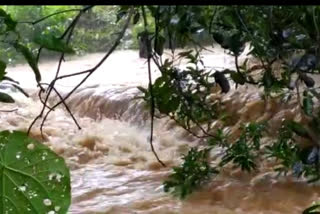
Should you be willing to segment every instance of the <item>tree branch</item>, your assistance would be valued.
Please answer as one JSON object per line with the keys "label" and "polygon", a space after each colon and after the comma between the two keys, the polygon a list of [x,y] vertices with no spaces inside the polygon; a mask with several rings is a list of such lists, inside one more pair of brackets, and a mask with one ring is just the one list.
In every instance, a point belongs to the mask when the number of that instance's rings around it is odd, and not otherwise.
{"label": "tree branch", "polygon": [[[73,12],[79,11],[88,10],[89,9],[93,7],[94,6],[87,6],[89,7],[84,8],[80,9],[70,9],[66,10],[58,11],[49,15],[43,17],[35,21],[27,21],[17,22],[20,24],[25,23],[23,24],[28,24],[35,25],[53,16],[64,13]],[[86,8],[87,8],[88,8],[87,10]]]}
{"label": "tree branch", "polygon": [[[109,50],[106,54],[99,62],[99,63],[92,68],[84,72],[79,72],[82,73],[87,73],[87,75],[62,99],[58,102],[50,109],[48,111],[45,116],[44,115],[43,121],[45,121],[51,112],[51,111],[64,102],[84,83],[104,62],[113,52],[118,46],[120,43],[120,41],[123,37],[125,32],[129,25],[133,12],[133,8],[131,8],[129,12],[127,20],[123,28],[112,47]],[[31,124],[28,130],[28,134],[29,133],[32,127],[38,119],[42,117],[42,115],[44,112],[45,106],[44,106],[41,112],[34,120]],[[51,81],[49,88],[50,87],[52,88],[59,77],[58,77]],[[74,74],[68,75],[69,76],[79,75],[79,73]]]}

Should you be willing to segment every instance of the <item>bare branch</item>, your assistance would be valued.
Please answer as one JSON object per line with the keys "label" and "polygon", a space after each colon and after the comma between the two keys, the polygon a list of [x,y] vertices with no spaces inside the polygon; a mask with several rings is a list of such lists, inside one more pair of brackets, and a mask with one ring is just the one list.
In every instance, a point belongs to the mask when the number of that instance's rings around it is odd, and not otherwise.
{"label": "bare branch", "polygon": [[18,22],[20,25],[20,23],[29,24],[35,25],[53,16],[64,13],[73,12],[87,10],[93,7],[94,6],[88,6],[88,7],[80,9],[71,9],[59,11],[43,17],[35,21],[26,21]]}
{"label": "bare branch", "polygon": [[9,113],[10,112],[14,112],[18,110],[18,108],[10,110],[0,110],[0,112]]}
{"label": "bare branch", "polygon": [[[34,120],[29,127],[28,131],[28,135],[29,134],[32,127],[39,118],[41,118],[45,110],[45,108],[48,108],[50,112],[54,110],[54,108],[50,108],[47,104],[47,102],[52,90],[52,88],[54,85],[54,84],[50,87],[47,95],[44,101],[42,100],[41,96],[41,92],[45,91],[44,90],[41,84],[39,84],[40,89],[39,96],[41,102],[43,103],[43,107],[40,113]],[[81,10],[80,11],[76,17],[65,31],[61,36],[60,39],[63,39],[68,33],[68,37],[66,43],[68,44],[71,38],[71,36],[76,25],[80,17],[84,12],[94,6],[89,6],[87,7],[86,7]],[[59,63],[56,74],[56,78],[58,75],[60,70],[61,64],[64,58],[64,53],[62,53],[60,58]],[[40,47],[38,52],[37,61],[39,60],[40,53],[42,48]]]}
{"label": "bare branch", "polygon": [[[77,126],[80,131],[81,129],[81,128],[79,124],[75,118],[67,104],[64,102],[63,98],[59,92],[58,92],[54,86],[52,86],[52,91],[53,89],[58,96],[62,102],[68,112],[72,118],[74,122]],[[40,130],[42,138],[44,138],[43,133],[43,128],[45,121],[46,120],[43,120],[40,126]],[[42,83],[44,85],[48,85],[50,84]]]}
{"label": "bare branch", "polygon": [[[88,70],[88,71],[81,73],[87,73],[87,74],[70,92],[62,99],[58,102],[50,109],[48,111],[45,116],[44,115],[43,121],[45,121],[51,112],[51,111],[64,102],[85,82],[104,62],[113,52],[118,46],[120,43],[120,41],[123,37],[125,32],[129,25],[133,12],[133,8],[131,8],[129,12],[127,20],[123,28],[112,47],[109,50],[104,57],[100,60],[98,64],[96,64],[93,68]],[[35,119],[30,126],[28,130],[28,134],[35,123],[37,119],[41,118],[44,112],[45,108],[45,106],[44,106],[41,112]],[[59,77],[58,77],[51,81],[49,88],[52,88]],[[70,76],[78,75],[77,73],[75,74],[71,74]],[[46,99],[45,104],[47,101],[49,96],[47,96]]]}
{"label": "bare branch", "polygon": [[[150,143],[151,149],[158,162],[164,167],[166,167],[166,165],[161,161],[154,148],[153,143],[153,135],[154,121],[155,105],[152,87],[152,83],[151,66],[151,61],[152,53],[151,42],[149,37],[147,37],[147,49],[148,57],[147,61],[148,65],[148,74],[149,84],[148,82],[150,96],[151,98],[151,102],[150,115],[151,119],[150,124]],[[145,32],[147,32],[147,22],[144,6],[141,6],[143,17],[145,29]],[[155,35],[155,38],[157,38],[157,35]]]}
{"label": "bare branch", "polygon": [[11,84],[12,86],[18,90],[27,97],[29,97],[29,94],[23,90],[20,86],[13,84]]}

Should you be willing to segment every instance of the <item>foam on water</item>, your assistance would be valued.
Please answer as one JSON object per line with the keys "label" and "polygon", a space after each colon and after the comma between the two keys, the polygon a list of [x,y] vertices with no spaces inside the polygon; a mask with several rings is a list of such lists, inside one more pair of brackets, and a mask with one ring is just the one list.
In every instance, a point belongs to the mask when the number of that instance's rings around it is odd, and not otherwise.
{"label": "foam on water", "polygon": [[[199,213],[216,213],[220,214],[239,213],[266,214],[289,213],[299,213],[313,201],[319,198],[319,188],[291,178],[277,177],[272,171],[273,163],[263,162],[256,173],[249,174],[229,167],[209,184],[182,202],[162,192],[162,183],[169,174],[171,167],[180,163],[180,156],[188,151],[189,147],[200,143],[183,130],[167,119],[158,119],[155,123],[155,147],[160,157],[168,167],[162,168],[156,160],[148,144],[149,130],[149,117],[142,102],[133,99],[138,93],[135,87],[147,82],[145,61],[139,59],[137,52],[123,51],[117,53],[95,74],[89,82],[70,97],[68,104],[75,115],[82,129],[78,130],[67,112],[61,107],[51,113],[43,129],[45,139],[41,138],[39,127],[41,121],[37,121],[30,135],[52,148],[55,152],[64,157],[71,170],[72,180],[72,203],[69,213],[77,214],[104,213],[137,213],[142,214],[161,213],[165,214],[174,213],[192,214]],[[290,118],[300,121],[304,121],[303,115],[295,103],[284,104],[277,100],[262,101],[260,91],[241,87],[238,91],[233,90],[226,95],[215,95],[211,99],[220,99],[232,117],[226,128],[235,139],[238,135],[241,122],[268,120],[272,128],[276,131],[284,118]],[[0,129],[27,130],[31,122],[40,112],[42,105],[36,95],[32,74],[24,64],[9,68],[9,74],[18,80],[32,95],[30,99],[11,91],[12,96],[18,101],[14,104],[2,104],[1,110],[19,108],[16,112],[0,113]],[[63,68],[62,73],[73,72],[89,68],[97,62],[101,54],[95,54],[70,61]],[[233,60],[217,49],[215,54],[205,54],[205,60],[219,67],[231,67]],[[44,80],[49,80],[55,68],[53,63],[43,63],[40,67],[44,72]],[[66,93],[77,78],[59,83],[61,93]],[[222,121],[216,121],[213,127],[215,129],[222,127]],[[262,139],[264,143],[270,142],[270,137]],[[54,97],[50,100],[51,104],[58,98]]]}

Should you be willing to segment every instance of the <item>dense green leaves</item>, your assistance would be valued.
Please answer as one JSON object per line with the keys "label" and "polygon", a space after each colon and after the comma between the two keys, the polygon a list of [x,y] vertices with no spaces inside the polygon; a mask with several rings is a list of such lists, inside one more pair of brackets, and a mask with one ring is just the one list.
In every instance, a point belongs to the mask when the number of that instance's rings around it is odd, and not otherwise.
{"label": "dense green leaves", "polygon": [[0,135],[0,207],[1,213],[15,214],[18,213],[28,213],[32,214],[39,213],[66,213],[71,201],[70,188],[70,177],[69,170],[66,166],[63,158],[59,157],[44,145],[28,137],[25,133],[17,131],[10,132],[8,131],[1,131]]}
{"label": "dense green leaves", "polygon": [[[143,94],[143,99],[150,105],[152,98],[158,113],[168,116],[194,136],[206,140],[209,144],[207,149],[192,148],[184,158],[184,162],[180,167],[176,167],[173,173],[165,184],[165,191],[171,191],[183,198],[197,188],[216,171],[209,163],[209,150],[216,146],[223,147],[222,161],[216,166],[223,168],[228,163],[247,171],[257,169],[259,157],[269,157],[281,162],[276,170],[287,173],[291,172],[298,177],[303,176],[314,182],[319,179],[319,148],[316,143],[320,128],[319,115],[315,115],[314,111],[317,106],[313,99],[320,99],[312,74],[319,74],[320,39],[319,28],[320,7],[303,6],[266,6],[262,7],[250,6],[181,6],[146,6],[143,15],[146,26],[141,23],[141,6],[134,6],[132,35],[122,39],[125,41],[147,32],[152,46],[151,55],[161,73],[150,88],[138,88]],[[0,33],[7,47],[0,50],[10,50],[13,46],[26,60],[32,69],[38,82],[42,79],[34,52],[39,45],[50,51],[69,53],[78,53],[82,50],[104,50],[114,33],[104,29],[116,29],[128,12],[130,5],[119,6],[117,15],[112,9],[95,8],[75,26],[75,35],[71,36],[72,49],[62,38],[65,30],[74,17],[65,15],[54,16],[45,22],[38,23],[41,34],[37,32],[33,40],[28,35],[34,32],[33,24],[19,25],[5,10],[0,10],[0,15],[2,26]],[[309,123],[307,124],[287,120],[279,131],[278,140],[264,147],[259,144],[266,127],[259,123],[250,123],[243,127],[240,137],[231,143],[220,128],[214,136],[212,126],[217,118],[222,118],[225,113],[220,101],[212,96],[216,83],[220,86],[221,92],[228,93],[233,86],[229,84],[230,77],[238,85],[253,84],[264,88],[265,97],[280,94],[281,96],[294,97],[292,90],[296,88],[299,94],[299,82],[303,82],[302,109]],[[220,71],[208,67],[202,62],[199,50],[203,44],[212,44],[213,40],[235,58],[235,71],[226,70]],[[169,47],[175,57],[174,50],[178,47],[184,47],[191,44],[196,47],[194,52],[190,50],[178,54],[178,59],[187,59],[187,64],[183,68],[176,66],[174,57],[163,62],[161,57],[165,48]],[[245,44],[249,44],[251,48],[248,58],[254,56],[259,62],[258,69],[248,68],[245,60],[244,65],[239,65],[238,57],[244,50]],[[34,9],[29,7],[22,10],[31,10],[34,21],[48,14],[48,6],[39,6]],[[314,144],[307,148],[300,148],[297,143],[300,136]],[[4,80],[6,64],[0,61],[0,80]],[[14,102],[9,95],[1,93],[0,102]],[[82,37],[95,42],[95,46],[82,41]],[[293,80],[297,75],[299,79],[294,84]],[[132,43],[139,43],[135,39]]]}
{"label": "dense green leaves", "polygon": [[3,9],[0,9],[0,17],[3,21],[6,26],[6,31],[14,31],[16,27],[17,23],[17,22],[12,19],[10,15],[6,13]]}
{"label": "dense green leaves", "polygon": [[265,129],[265,124],[261,123],[250,123],[242,127],[243,131],[241,135],[238,140],[234,143],[230,145],[231,144],[225,144],[227,149],[220,163],[221,167],[231,162],[237,166],[238,166],[243,170],[245,170],[249,172],[255,169],[256,165],[255,160],[259,153],[260,147],[260,140]]}
{"label": "dense green leaves", "polygon": [[202,184],[207,181],[212,175],[218,173],[215,169],[210,166],[208,159],[209,150],[207,149],[202,150],[198,150],[198,148],[191,148],[188,153],[182,158],[184,162],[181,166],[173,168],[173,173],[169,177],[164,183],[164,192],[171,192],[175,195],[183,199],[184,198],[195,190]]}

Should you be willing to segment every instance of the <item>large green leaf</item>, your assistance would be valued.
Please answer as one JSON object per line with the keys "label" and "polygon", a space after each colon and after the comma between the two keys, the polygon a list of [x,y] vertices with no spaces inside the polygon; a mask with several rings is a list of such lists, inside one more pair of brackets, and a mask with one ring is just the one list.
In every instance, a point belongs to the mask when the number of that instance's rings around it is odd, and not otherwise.
{"label": "large green leaf", "polygon": [[49,213],[62,214],[66,213],[70,204],[71,198],[70,175],[69,170],[66,166],[63,158],[57,155],[44,145],[28,137],[26,133],[18,131],[8,132],[10,131],[2,131],[0,134],[0,213],[15,214],[45,214]]}
{"label": "large green leaf", "polygon": [[32,68],[35,75],[36,81],[39,82],[41,81],[41,76],[37,63],[35,56],[32,53],[27,47],[21,44],[17,43],[15,43],[14,46],[18,52],[21,52],[24,57],[27,61],[31,68]]}
{"label": "large green leaf", "polygon": [[66,42],[52,35],[45,35],[37,34],[34,38],[34,42],[45,48],[49,50],[66,53],[74,53],[74,51],[70,46],[66,44]]}
{"label": "large green leaf", "polygon": [[9,95],[5,93],[1,92],[0,93],[0,102],[9,103],[14,103],[15,102],[13,98]]}

